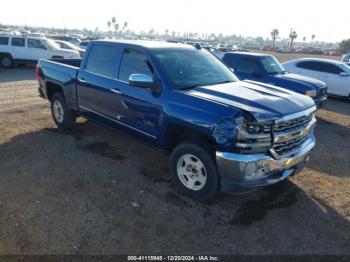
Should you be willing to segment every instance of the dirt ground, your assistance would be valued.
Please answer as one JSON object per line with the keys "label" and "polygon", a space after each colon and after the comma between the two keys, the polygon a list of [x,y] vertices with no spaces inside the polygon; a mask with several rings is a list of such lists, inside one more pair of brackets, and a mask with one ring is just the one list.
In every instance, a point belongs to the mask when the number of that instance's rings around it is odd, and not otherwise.
{"label": "dirt ground", "polygon": [[237,196],[220,194],[214,201],[205,204],[197,203],[176,193],[170,182],[167,165],[168,158],[156,151],[80,118],[73,131],[61,133],[57,131],[51,118],[48,102],[37,96],[37,84],[33,68],[16,68],[9,70],[0,69],[0,254],[206,254],[350,254],[350,101],[330,98],[325,107],[317,113],[318,123],[316,130],[317,145],[305,170],[288,181],[244,196]]}

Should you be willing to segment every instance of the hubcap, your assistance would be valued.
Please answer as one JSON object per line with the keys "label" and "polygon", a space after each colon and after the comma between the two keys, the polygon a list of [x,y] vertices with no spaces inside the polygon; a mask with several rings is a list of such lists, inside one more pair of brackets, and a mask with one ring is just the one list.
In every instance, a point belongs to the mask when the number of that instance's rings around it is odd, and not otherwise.
{"label": "hubcap", "polygon": [[2,63],[3,67],[10,67],[11,65],[11,59],[7,57],[3,57],[1,60],[1,65]]}
{"label": "hubcap", "polygon": [[185,154],[179,158],[177,165],[177,174],[179,179],[184,186],[189,189],[196,191],[200,190],[205,186],[207,179],[207,175],[206,170],[203,163],[202,162],[199,158],[191,154]]}
{"label": "hubcap", "polygon": [[62,123],[64,119],[64,110],[62,105],[60,101],[56,100],[55,99],[53,106],[53,110],[54,116],[57,122]]}

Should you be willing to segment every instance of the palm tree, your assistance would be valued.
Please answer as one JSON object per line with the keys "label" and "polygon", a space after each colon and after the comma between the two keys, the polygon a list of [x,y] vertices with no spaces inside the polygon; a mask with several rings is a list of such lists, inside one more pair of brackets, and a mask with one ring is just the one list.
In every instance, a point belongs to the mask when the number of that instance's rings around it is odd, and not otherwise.
{"label": "palm tree", "polygon": [[289,35],[290,41],[290,48],[294,47],[293,46],[294,41],[297,37],[297,35],[296,30],[295,32],[292,28]]}
{"label": "palm tree", "polygon": [[303,38],[303,42],[306,42],[307,38],[304,36]]}
{"label": "palm tree", "polygon": [[279,33],[278,29],[273,29],[271,33],[271,35],[273,42],[273,46],[275,46],[275,42],[278,37]]}
{"label": "palm tree", "polygon": [[313,42],[315,38],[315,34],[311,34],[313,35],[311,36],[312,42]]}
{"label": "palm tree", "polygon": [[165,31],[165,35],[167,36],[169,31],[167,28]]}
{"label": "palm tree", "polygon": [[119,24],[117,23],[113,25],[115,26],[114,27],[116,35],[117,35],[119,28]]}
{"label": "palm tree", "polygon": [[112,25],[112,29],[115,28],[116,18],[114,17],[113,16],[111,20],[113,27]]}
{"label": "palm tree", "polygon": [[111,25],[111,21],[109,21],[108,20],[107,25],[109,29],[110,34],[111,32],[111,28],[110,30]]}
{"label": "palm tree", "polygon": [[128,26],[128,22],[124,22],[124,28],[125,32]]}

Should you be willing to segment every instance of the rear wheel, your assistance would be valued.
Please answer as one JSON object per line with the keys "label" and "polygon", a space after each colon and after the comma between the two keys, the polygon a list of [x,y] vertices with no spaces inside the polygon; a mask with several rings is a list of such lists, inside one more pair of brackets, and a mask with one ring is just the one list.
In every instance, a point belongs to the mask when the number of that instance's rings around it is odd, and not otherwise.
{"label": "rear wheel", "polygon": [[0,63],[3,68],[9,68],[13,67],[14,63],[13,59],[11,55],[9,55],[5,54],[7,55],[2,55],[0,58]]}
{"label": "rear wheel", "polygon": [[203,201],[209,200],[214,197],[218,190],[219,179],[214,161],[210,154],[210,152],[204,147],[192,142],[185,142],[175,148],[170,157],[170,168],[172,179],[175,185],[180,192],[189,197],[196,200]]}
{"label": "rear wheel", "polygon": [[75,116],[74,112],[67,107],[64,97],[62,93],[56,93],[52,95],[51,104],[51,108],[52,116],[54,120],[55,123],[59,129],[68,129],[73,127],[74,125],[75,120]]}

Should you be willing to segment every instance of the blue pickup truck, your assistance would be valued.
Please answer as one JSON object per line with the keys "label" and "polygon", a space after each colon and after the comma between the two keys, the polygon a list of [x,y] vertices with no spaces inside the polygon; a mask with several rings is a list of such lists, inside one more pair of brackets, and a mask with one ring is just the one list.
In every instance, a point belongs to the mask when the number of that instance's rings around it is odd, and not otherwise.
{"label": "blue pickup truck", "polygon": [[77,116],[82,116],[170,154],[170,174],[175,185],[183,194],[198,200],[211,199],[219,190],[227,192],[244,192],[281,181],[299,172],[307,161],[309,153],[316,143],[313,130],[316,121],[314,115],[316,109],[314,101],[309,97],[284,89],[250,81],[239,81],[230,69],[205,49],[181,44],[139,41],[98,40],[90,43],[82,60],[40,60],[37,67],[37,75],[40,95],[50,101],[53,119],[59,129],[72,128]]}
{"label": "blue pickup truck", "polygon": [[325,83],[319,80],[301,75],[286,72],[283,67],[275,57],[267,54],[240,52],[230,52],[217,55],[226,65],[233,69],[237,77],[241,80],[249,80],[261,82],[268,84],[277,86],[291,90],[298,93],[306,95],[313,98],[317,106],[321,108],[327,97],[327,87]]}

